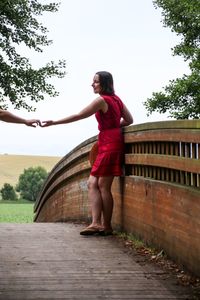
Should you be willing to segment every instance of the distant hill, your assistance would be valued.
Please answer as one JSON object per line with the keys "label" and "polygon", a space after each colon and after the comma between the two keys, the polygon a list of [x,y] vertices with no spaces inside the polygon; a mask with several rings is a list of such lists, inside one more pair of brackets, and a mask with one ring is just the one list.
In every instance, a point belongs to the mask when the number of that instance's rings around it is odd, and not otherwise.
{"label": "distant hill", "polygon": [[4,184],[4,183],[8,183],[14,186],[18,183],[19,176],[23,173],[24,169],[28,169],[30,167],[36,167],[40,166],[45,168],[47,172],[50,172],[52,169],[56,164],[62,157],[52,156],[34,156],[22,155],[18,155],[2,154],[4,155],[0,155],[0,187],[1,189]]}

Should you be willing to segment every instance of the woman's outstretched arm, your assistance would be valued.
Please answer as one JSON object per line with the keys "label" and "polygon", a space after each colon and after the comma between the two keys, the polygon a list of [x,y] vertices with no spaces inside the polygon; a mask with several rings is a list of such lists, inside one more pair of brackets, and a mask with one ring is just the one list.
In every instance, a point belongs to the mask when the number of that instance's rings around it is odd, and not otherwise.
{"label": "woman's outstretched arm", "polygon": [[42,121],[42,127],[45,127],[53,125],[65,124],[77,121],[82,119],[87,118],[94,114],[99,110],[105,111],[107,109],[107,105],[105,101],[102,97],[98,97],[87,106],[78,113],[69,116],[58,120],[52,120]]}

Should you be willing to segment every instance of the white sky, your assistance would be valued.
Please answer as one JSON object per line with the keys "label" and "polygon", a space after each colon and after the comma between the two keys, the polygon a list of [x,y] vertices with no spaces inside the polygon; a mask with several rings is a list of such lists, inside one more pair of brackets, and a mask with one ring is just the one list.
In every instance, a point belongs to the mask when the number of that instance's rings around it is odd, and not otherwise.
{"label": "white sky", "polygon": [[[55,13],[46,13],[42,21],[49,31],[48,37],[53,40],[53,45],[45,48],[43,54],[38,54],[27,50],[23,55],[28,55],[35,66],[43,66],[45,62],[52,60],[66,59],[67,65],[65,79],[54,79],[53,82],[60,95],[53,99],[47,97],[45,101],[36,104],[37,109],[35,113],[29,113],[23,110],[17,111],[10,108],[9,110],[22,117],[31,118],[38,118],[42,120],[62,118],[79,111],[96,97],[91,87],[92,80],[96,71],[106,70],[113,74],[116,94],[123,100],[133,115],[135,124],[163,120],[167,120],[166,116],[155,113],[148,118],[143,103],[154,92],[161,90],[172,79],[179,77],[188,72],[188,68],[182,57],[173,57],[170,49],[178,43],[178,37],[167,28],[163,27],[161,11],[155,9],[151,0],[62,0],[59,12]],[[94,116],[74,123],[44,128],[33,128],[22,125],[12,124],[1,122],[0,154],[17,154],[63,156],[80,143],[98,133],[96,120]]]}

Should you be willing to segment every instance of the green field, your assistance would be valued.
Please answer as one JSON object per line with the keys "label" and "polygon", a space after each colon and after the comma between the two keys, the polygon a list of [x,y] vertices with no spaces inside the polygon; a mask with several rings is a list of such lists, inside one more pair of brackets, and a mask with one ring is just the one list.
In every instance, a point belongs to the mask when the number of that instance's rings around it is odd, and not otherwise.
{"label": "green field", "polygon": [[24,169],[28,169],[30,167],[36,167],[40,166],[45,168],[47,172],[50,172],[52,169],[61,158],[62,157],[52,156],[36,156],[22,155],[18,155],[2,154],[4,155],[0,155],[0,189],[3,187],[4,183],[8,183],[15,187],[18,181],[19,177],[24,171]]}
{"label": "green field", "polygon": [[[47,172],[50,172],[57,163],[62,157],[47,156],[15,155],[6,154],[2,154],[4,155],[0,155],[0,190],[5,183],[10,183],[14,188],[18,182],[20,174],[23,174],[24,170],[32,167],[36,167],[40,166],[45,168]],[[26,201],[21,201],[0,201],[0,222],[8,223],[28,223],[33,222],[33,208],[34,204]]]}
{"label": "green field", "polygon": [[34,203],[32,203],[25,201],[4,201],[0,201],[0,223],[32,223],[33,221],[33,215],[34,217],[33,211]]}

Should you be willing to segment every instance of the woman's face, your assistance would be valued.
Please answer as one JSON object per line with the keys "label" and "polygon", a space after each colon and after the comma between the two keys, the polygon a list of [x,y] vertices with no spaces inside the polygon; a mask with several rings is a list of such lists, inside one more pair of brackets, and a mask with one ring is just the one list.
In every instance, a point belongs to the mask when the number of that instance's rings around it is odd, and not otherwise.
{"label": "woman's face", "polygon": [[96,74],[93,79],[93,81],[92,85],[94,93],[97,94],[98,92],[98,94],[101,92],[101,88],[100,84],[99,75]]}

